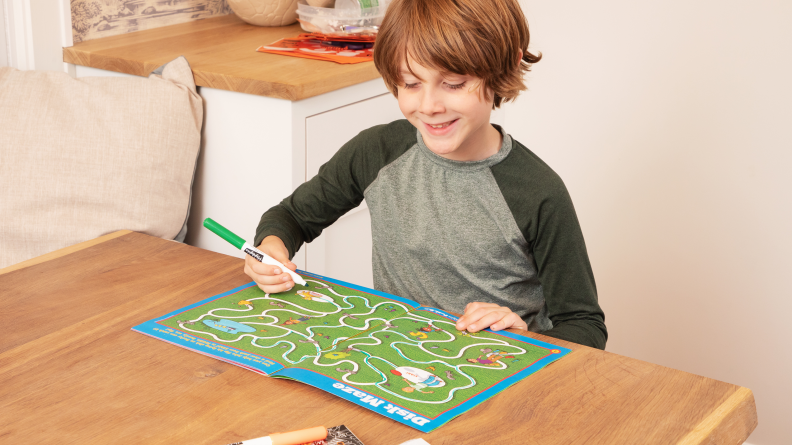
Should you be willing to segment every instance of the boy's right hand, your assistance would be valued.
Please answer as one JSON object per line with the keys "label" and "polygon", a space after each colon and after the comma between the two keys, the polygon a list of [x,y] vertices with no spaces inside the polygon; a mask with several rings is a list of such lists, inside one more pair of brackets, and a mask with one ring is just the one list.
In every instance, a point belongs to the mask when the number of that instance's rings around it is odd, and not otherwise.
{"label": "boy's right hand", "polygon": [[[246,254],[244,271],[258,286],[262,290],[267,293],[277,293],[289,290],[295,285],[290,275],[277,266],[270,265],[259,262],[250,256]],[[267,236],[257,248],[268,255],[277,260],[293,271],[298,267],[289,260],[288,250],[280,238],[273,236]]]}

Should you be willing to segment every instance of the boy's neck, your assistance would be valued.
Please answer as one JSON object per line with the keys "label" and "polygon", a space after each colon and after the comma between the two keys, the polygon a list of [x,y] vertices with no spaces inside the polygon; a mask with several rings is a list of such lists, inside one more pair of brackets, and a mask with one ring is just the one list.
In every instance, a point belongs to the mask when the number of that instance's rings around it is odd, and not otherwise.
{"label": "boy's neck", "polygon": [[454,153],[449,156],[442,156],[456,161],[472,162],[486,159],[494,155],[500,151],[503,143],[503,134],[489,122],[481,130],[472,135],[464,142],[465,148]]}

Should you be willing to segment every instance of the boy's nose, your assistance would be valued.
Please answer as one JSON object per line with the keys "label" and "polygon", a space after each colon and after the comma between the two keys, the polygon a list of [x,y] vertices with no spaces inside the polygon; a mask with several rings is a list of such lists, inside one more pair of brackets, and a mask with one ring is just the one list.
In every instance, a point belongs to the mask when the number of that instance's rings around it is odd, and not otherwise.
{"label": "boy's nose", "polygon": [[432,89],[426,88],[423,93],[420,104],[420,112],[425,115],[432,115],[444,112],[444,105],[439,94]]}

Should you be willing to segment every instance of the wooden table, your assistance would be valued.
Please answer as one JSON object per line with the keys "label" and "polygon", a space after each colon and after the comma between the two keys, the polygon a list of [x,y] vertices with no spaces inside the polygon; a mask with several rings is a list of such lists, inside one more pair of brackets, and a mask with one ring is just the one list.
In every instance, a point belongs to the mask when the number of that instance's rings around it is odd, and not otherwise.
{"label": "wooden table", "polygon": [[573,349],[571,354],[431,433],[426,435],[310,386],[287,380],[269,378],[131,331],[132,326],[250,281],[242,272],[242,260],[201,249],[122,230],[0,271],[0,441],[11,444],[224,444],[276,432],[315,426],[345,424],[368,445],[394,445],[420,436],[433,445],[486,443],[511,444],[741,444],[758,423],[753,395],[749,389],[582,346],[524,332],[517,332]]}
{"label": "wooden table", "polygon": [[182,55],[189,61],[195,78],[195,85],[296,101],[379,78],[373,63],[339,64],[323,61],[256,52],[257,48],[280,39],[304,33],[299,24],[281,27],[260,27],[245,23],[234,14],[81,42],[64,49],[64,62],[134,75],[145,76],[158,67]]}

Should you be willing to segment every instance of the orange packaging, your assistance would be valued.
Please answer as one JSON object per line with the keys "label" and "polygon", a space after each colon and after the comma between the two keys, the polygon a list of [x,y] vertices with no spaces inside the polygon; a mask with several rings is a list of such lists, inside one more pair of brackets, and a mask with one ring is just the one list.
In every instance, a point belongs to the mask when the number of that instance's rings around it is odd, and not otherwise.
{"label": "orange packaging", "polygon": [[285,433],[274,433],[269,436],[272,442],[272,445],[310,445],[314,443],[314,441],[322,441],[324,444],[324,440],[327,436],[327,428],[321,426]]}
{"label": "orange packaging", "polygon": [[350,64],[373,61],[372,45],[374,41],[371,37],[355,38],[350,37],[342,38],[333,38],[319,34],[301,34],[295,37],[281,39],[268,45],[261,46],[256,50],[260,52],[312,59],[330,61],[342,64]]}

